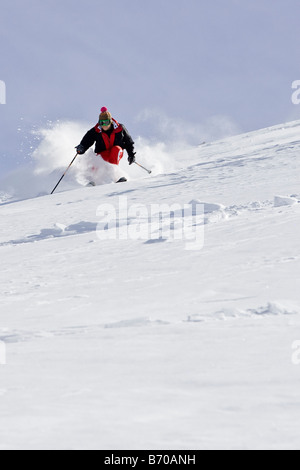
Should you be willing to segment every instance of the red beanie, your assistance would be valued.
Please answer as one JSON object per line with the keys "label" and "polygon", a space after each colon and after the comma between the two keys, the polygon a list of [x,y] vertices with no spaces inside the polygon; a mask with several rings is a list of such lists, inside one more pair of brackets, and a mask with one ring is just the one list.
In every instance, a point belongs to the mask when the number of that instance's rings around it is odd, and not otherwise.
{"label": "red beanie", "polygon": [[111,114],[106,107],[102,107],[101,109],[101,113],[99,117],[100,120],[110,120],[112,119],[112,115]]}

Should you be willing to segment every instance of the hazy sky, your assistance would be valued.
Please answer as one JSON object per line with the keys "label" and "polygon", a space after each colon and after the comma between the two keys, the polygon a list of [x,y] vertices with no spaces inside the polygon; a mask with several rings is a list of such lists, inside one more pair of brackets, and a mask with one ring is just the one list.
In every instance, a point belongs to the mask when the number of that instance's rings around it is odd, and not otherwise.
{"label": "hazy sky", "polygon": [[[84,121],[95,125],[101,105],[107,105],[114,116],[127,126],[134,138],[138,135],[164,140],[164,133],[176,133],[177,125],[205,129],[217,122],[216,138],[222,122],[242,132],[300,118],[300,107],[291,103],[292,81],[300,80],[299,59],[299,35],[300,0],[155,0],[147,2],[139,0],[0,0],[0,79],[6,83],[6,105],[0,104],[1,137],[0,144],[0,172],[13,167],[27,155],[32,138],[30,132],[33,128],[45,125],[48,120],[67,119]],[[199,142],[207,136],[199,134]]]}

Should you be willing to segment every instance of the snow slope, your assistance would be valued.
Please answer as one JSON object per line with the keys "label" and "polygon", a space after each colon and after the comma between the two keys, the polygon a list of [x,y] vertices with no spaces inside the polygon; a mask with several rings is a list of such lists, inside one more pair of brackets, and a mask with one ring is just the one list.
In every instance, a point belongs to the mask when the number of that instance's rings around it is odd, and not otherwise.
{"label": "snow slope", "polygon": [[[149,152],[142,163],[157,169],[149,179],[141,170],[122,166],[133,179],[124,185],[104,184],[94,188],[78,187],[69,191],[70,180],[66,181],[55,195],[14,201],[3,191],[0,209],[1,301],[0,340],[6,345],[6,365],[0,365],[0,449],[298,449],[300,445],[299,367],[296,341],[300,340],[300,281],[299,222],[300,125],[297,121],[189,149],[174,155],[174,166],[163,165],[164,173],[160,173],[157,154]],[[160,239],[157,231],[147,232],[148,214],[153,204],[175,204],[189,207],[197,203],[205,212],[195,218],[187,216],[185,221],[204,235],[203,249],[189,249],[175,222]],[[119,215],[119,233],[130,239],[113,239],[114,227],[104,230],[102,211],[109,207],[117,211],[121,201],[129,206],[129,218],[124,212]],[[167,205],[164,209],[164,220],[168,221]]]}

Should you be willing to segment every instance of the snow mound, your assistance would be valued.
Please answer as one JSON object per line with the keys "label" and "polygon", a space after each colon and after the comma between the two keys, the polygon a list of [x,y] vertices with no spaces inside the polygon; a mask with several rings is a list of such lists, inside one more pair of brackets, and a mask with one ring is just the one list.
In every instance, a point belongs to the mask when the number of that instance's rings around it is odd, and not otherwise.
{"label": "snow mound", "polygon": [[194,207],[197,205],[203,207],[204,217],[204,224],[214,223],[219,221],[223,219],[227,219],[228,215],[226,211],[226,207],[224,205],[217,203],[208,202],[202,201],[198,199],[194,199],[188,203]]}
{"label": "snow mound", "polygon": [[108,323],[104,325],[104,328],[108,329],[123,328],[127,328],[142,327],[154,325],[167,325],[170,323],[165,321],[157,320],[152,320],[148,317],[140,317],[142,318],[137,318]]}
{"label": "snow mound", "polygon": [[247,312],[251,315],[257,315],[261,316],[266,315],[293,315],[299,313],[296,311],[291,309],[290,307],[282,305],[281,303],[275,302],[270,302],[265,306],[263,306],[256,309],[249,309]]}
{"label": "snow mound", "polygon": [[222,319],[232,318],[253,317],[257,316],[259,317],[268,316],[293,315],[299,313],[289,307],[277,302],[268,302],[267,305],[258,307],[256,308],[252,308],[244,310],[240,309],[224,309],[215,313],[215,317]]}
{"label": "snow mound", "polygon": [[84,221],[80,221],[80,222],[66,226],[57,222],[52,228],[47,228],[41,229],[40,234],[31,235],[23,238],[12,240],[5,242],[1,243],[0,246],[15,245],[30,243],[58,237],[63,237],[94,232],[96,231],[98,224],[93,222]]}
{"label": "snow mound", "polygon": [[200,323],[209,321],[213,319],[222,320],[233,319],[262,317],[275,316],[297,315],[299,313],[297,309],[293,306],[283,304],[279,302],[268,302],[266,305],[255,308],[244,309],[232,308],[223,308],[217,311],[212,314],[193,314],[188,316],[186,321],[194,323]]}
{"label": "snow mound", "polygon": [[298,200],[294,197],[292,197],[280,196],[279,195],[274,197],[274,207],[289,206],[290,206],[294,205],[298,203]]}

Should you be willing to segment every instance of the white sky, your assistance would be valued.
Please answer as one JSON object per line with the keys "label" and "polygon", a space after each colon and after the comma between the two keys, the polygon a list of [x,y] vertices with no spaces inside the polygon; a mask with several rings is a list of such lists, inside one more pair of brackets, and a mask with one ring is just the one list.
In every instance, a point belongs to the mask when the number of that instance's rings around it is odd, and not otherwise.
{"label": "white sky", "polygon": [[[31,142],[30,129],[45,125],[47,120],[66,119],[87,121],[91,126],[96,123],[100,107],[106,104],[117,119],[125,124],[135,139],[139,135],[151,138],[157,133],[162,141],[164,132],[159,132],[160,119],[170,123],[169,132],[176,132],[174,123],[202,126],[214,121],[216,116],[222,116],[242,132],[300,118],[300,106],[291,104],[292,82],[300,79],[299,60],[299,28],[300,0],[152,0],[148,2],[137,0],[0,0],[0,79],[6,83],[6,105],[0,105],[1,136],[0,143],[0,173],[16,165],[28,151]],[[206,137],[199,135],[199,141]]]}

